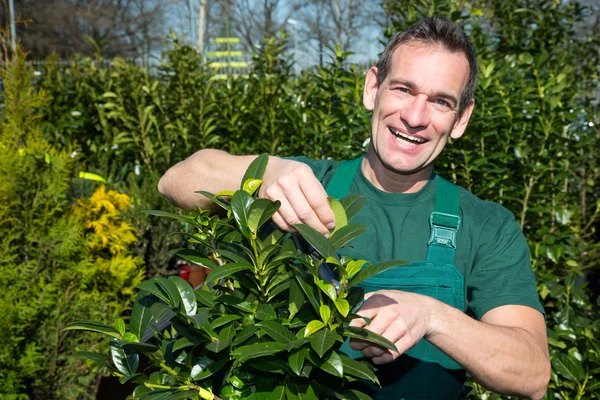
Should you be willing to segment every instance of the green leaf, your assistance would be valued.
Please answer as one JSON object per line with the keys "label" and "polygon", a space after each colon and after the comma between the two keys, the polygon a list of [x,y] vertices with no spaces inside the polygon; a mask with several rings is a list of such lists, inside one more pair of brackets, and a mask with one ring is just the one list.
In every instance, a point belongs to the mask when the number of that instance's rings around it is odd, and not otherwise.
{"label": "green leaf", "polygon": [[325,327],[325,325],[322,321],[318,320],[313,320],[308,323],[305,330],[305,334],[304,337],[308,337],[314,333]]}
{"label": "green leaf", "polygon": [[290,313],[289,319],[292,319],[299,312],[302,307],[304,303],[305,297],[303,293],[302,289],[296,279],[291,279],[288,293],[289,295],[289,300],[288,309]]}
{"label": "green leaf", "polygon": [[209,269],[213,269],[217,268],[217,264],[212,260],[208,258],[202,256],[202,254],[192,249],[182,248],[184,249],[178,249],[171,251],[171,253],[185,260]]}
{"label": "green leaf", "polygon": [[583,381],[585,377],[585,373],[581,362],[570,358],[566,355],[562,353],[556,353],[552,359],[552,365],[554,370],[559,374],[563,376],[568,379],[579,382]]}
{"label": "green leaf", "polygon": [[267,165],[269,160],[268,154],[264,153],[257,157],[252,162],[249,166],[244,175],[241,182],[242,186],[239,188],[243,189],[243,184],[249,179],[262,179],[266,170]]}
{"label": "green leaf", "polygon": [[260,186],[262,184],[262,180],[260,179],[248,179],[243,183],[242,188],[242,189],[250,195],[253,195]]}
{"label": "green leaf", "polygon": [[356,389],[351,389],[349,390],[345,390],[343,393],[344,397],[345,395],[345,400],[374,400],[369,396]]}
{"label": "green leaf", "polygon": [[231,356],[240,361],[243,362],[253,358],[261,357],[275,354],[284,350],[285,348],[285,344],[274,342],[264,342],[262,343],[258,343],[251,345],[246,346],[242,346],[238,348],[231,352]]}
{"label": "green leaf", "polygon": [[100,323],[92,321],[77,321],[67,325],[63,330],[79,330],[96,332],[101,333],[120,339],[123,338],[119,331],[112,327],[105,324]]}
{"label": "green leaf", "polygon": [[254,336],[258,330],[258,327],[255,325],[250,325],[245,327],[236,335],[236,336],[233,342],[233,346],[238,346],[250,338]]}
{"label": "green leaf", "polygon": [[288,364],[290,368],[296,375],[300,376],[308,350],[309,349],[303,348],[290,352],[290,356],[288,358]]}
{"label": "green leaf", "polygon": [[214,296],[211,292],[204,290],[195,290],[194,293],[197,301],[201,303],[201,304],[210,308],[214,306],[215,301],[215,297]]}
{"label": "green leaf", "polygon": [[320,254],[323,258],[332,257],[339,260],[339,258],[334,247],[333,247],[328,239],[320,233],[311,227],[307,225],[297,224],[293,226],[305,240]]}
{"label": "green leaf", "polygon": [[182,301],[183,311],[188,315],[195,315],[197,308],[196,297],[194,293],[194,290],[190,284],[178,276],[172,276],[167,278],[174,283],[177,288],[179,292],[180,297]]}
{"label": "green leaf", "polygon": [[366,226],[355,224],[350,224],[352,225],[347,225],[342,228],[338,229],[331,235],[330,239],[331,245],[337,250],[341,249],[341,248],[352,240],[359,236],[367,230]]}
{"label": "green leaf", "polygon": [[366,203],[366,199],[364,196],[357,194],[353,195],[350,195],[340,200],[341,203],[345,210],[347,219],[349,222],[353,218],[364,205]]}
{"label": "green leaf", "polygon": [[80,351],[73,353],[72,356],[82,358],[88,359],[102,365],[107,367],[110,368],[111,366],[109,362],[109,358],[106,356],[98,353],[86,351]]}
{"label": "green leaf", "polygon": [[272,217],[279,208],[281,204],[279,201],[274,202],[268,199],[256,199],[252,204],[250,208],[248,219],[248,227],[251,232],[256,235],[263,224]]}
{"label": "green leaf", "polygon": [[349,278],[351,278],[362,269],[365,264],[369,264],[366,261],[362,260],[352,260],[345,266],[346,272]]}
{"label": "green leaf", "polygon": [[333,301],[337,300],[337,293],[335,288],[332,284],[328,283],[323,280],[316,280],[315,284]]}
{"label": "green leaf", "polygon": [[246,270],[253,269],[253,265],[243,262],[236,263],[232,263],[224,264],[212,270],[210,274],[207,276],[206,281],[211,282],[219,280],[224,277],[228,277],[238,272]]}
{"label": "green leaf", "polygon": [[260,329],[274,340],[280,343],[286,344],[295,339],[294,334],[282,325],[277,322],[272,320],[268,320],[256,324]]}
{"label": "green leaf", "polygon": [[229,362],[229,358],[227,357],[214,361],[207,356],[202,357],[192,366],[190,374],[190,379],[193,381],[202,380],[207,378],[211,376],[218,371]]}
{"label": "green leaf", "polygon": [[123,349],[130,349],[136,352],[140,353],[151,354],[155,352],[159,349],[158,347],[147,343],[131,342],[122,341],[121,340],[120,345]]}
{"label": "green leaf", "polygon": [[331,316],[331,309],[326,305],[324,304],[320,306],[320,311],[319,311],[322,321],[326,324],[328,323]]}
{"label": "green leaf", "polygon": [[155,216],[168,218],[177,220],[181,222],[189,224],[193,226],[196,226],[196,222],[192,217],[179,215],[177,214],[167,212],[158,210],[144,210],[140,212],[147,214]]}
{"label": "green leaf", "polygon": [[368,363],[356,361],[345,355],[341,354],[340,356],[343,364],[344,372],[346,374],[360,379],[369,380],[379,385],[379,381],[375,373],[375,369]]}
{"label": "green leaf", "polygon": [[382,336],[374,333],[368,330],[363,328],[353,327],[343,327],[342,330],[342,336],[347,337],[354,338],[370,342],[378,345],[381,347],[398,352],[398,350],[394,344],[390,341]]}
{"label": "green leaf", "polygon": [[150,310],[153,318],[155,322],[159,322],[159,321],[163,320],[164,317],[172,313],[172,311],[170,307],[165,304],[161,302],[156,302],[151,306]]}
{"label": "green leaf", "polygon": [[230,210],[230,205],[222,199],[209,192],[200,190],[201,191],[195,191],[195,193],[197,193],[201,194],[209,199],[221,207],[226,210]]}
{"label": "green leaf", "polygon": [[245,237],[250,237],[248,225],[248,218],[251,206],[255,199],[247,193],[243,191],[237,191],[232,198],[231,203],[231,209],[233,213],[235,220],[240,231]]}
{"label": "green leaf", "polygon": [[214,330],[233,321],[235,321],[241,319],[241,317],[237,315],[225,315],[220,317],[219,317],[212,321],[211,326]]}
{"label": "green leaf", "polygon": [[396,260],[384,262],[378,264],[372,265],[366,268],[364,268],[351,279],[346,287],[347,291],[348,290],[353,287],[357,284],[380,273],[390,269],[402,266],[408,265],[408,262],[404,261]]}
{"label": "green leaf", "polygon": [[258,320],[270,320],[278,318],[274,309],[269,303],[258,304],[257,310],[255,314],[255,319]]}
{"label": "green leaf", "polygon": [[348,224],[348,220],[343,206],[340,201],[332,197],[328,197],[328,202],[330,206],[334,213],[335,219],[335,228],[330,233],[333,234]]}
{"label": "green leaf", "polygon": [[337,298],[334,302],[334,304],[339,313],[344,317],[347,317],[350,310],[350,308],[349,304],[347,300],[342,298]]}
{"label": "green leaf", "polygon": [[311,346],[321,358],[322,358],[327,351],[335,344],[335,339],[336,335],[332,332],[327,329],[322,329],[310,336],[310,340]]}
{"label": "green leaf", "polygon": [[265,356],[267,357],[256,358],[247,362],[247,365],[255,369],[262,371],[281,374],[289,372],[289,368],[285,360],[277,356]]}
{"label": "green leaf", "polygon": [[180,309],[182,301],[179,291],[177,287],[174,282],[166,278],[162,277],[155,277],[156,282],[160,287],[167,295],[170,300],[166,303],[175,309]]}
{"label": "green leaf", "polygon": [[123,335],[125,334],[125,323],[123,319],[122,318],[118,318],[114,326],[120,334]]}
{"label": "green leaf", "polygon": [[311,304],[316,312],[318,313],[320,308],[320,303],[318,295],[316,288],[305,281],[305,277],[309,279],[313,278],[307,275],[301,271],[293,267],[293,271],[297,281]]}
{"label": "green leaf", "polygon": [[118,341],[114,339],[110,339],[110,352],[113,363],[119,372],[127,376],[135,374],[137,370],[139,363],[139,356],[134,350],[124,349],[120,346]]}
{"label": "green leaf", "polygon": [[162,287],[158,285],[156,278],[153,278],[142,282],[136,286],[139,289],[154,295],[166,303],[170,303],[170,299],[168,295]]}
{"label": "green leaf", "polygon": [[215,353],[218,353],[223,350],[229,347],[231,343],[235,336],[235,329],[233,325],[229,325],[221,330],[221,331],[218,335],[218,340],[208,343],[205,347],[206,349]]}
{"label": "green leaf", "polygon": [[145,332],[148,327],[152,317],[151,306],[160,300],[152,294],[148,294],[141,290],[136,297],[136,300],[133,307],[130,322],[130,328],[132,333],[136,335],[139,340],[141,341]]}
{"label": "green leaf", "polygon": [[322,370],[331,374],[332,375],[342,378],[344,373],[343,363],[340,356],[334,350],[328,355],[330,356],[321,362],[318,366]]}

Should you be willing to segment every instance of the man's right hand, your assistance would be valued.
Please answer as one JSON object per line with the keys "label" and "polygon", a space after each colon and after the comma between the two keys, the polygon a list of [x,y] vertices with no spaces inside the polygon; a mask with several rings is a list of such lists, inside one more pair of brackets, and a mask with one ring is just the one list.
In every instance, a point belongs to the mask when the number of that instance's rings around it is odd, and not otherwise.
{"label": "man's right hand", "polygon": [[268,166],[263,178],[263,182],[259,192],[259,197],[281,201],[281,207],[273,217],[273,221],[282,229],[288,231],[294,231],[293,224],[305,224],[325,235],[335,226],[335,216],[328,202],[326,191],[314,174],[309,166],[300,162],[282,159],[275,157],[270,157]]}

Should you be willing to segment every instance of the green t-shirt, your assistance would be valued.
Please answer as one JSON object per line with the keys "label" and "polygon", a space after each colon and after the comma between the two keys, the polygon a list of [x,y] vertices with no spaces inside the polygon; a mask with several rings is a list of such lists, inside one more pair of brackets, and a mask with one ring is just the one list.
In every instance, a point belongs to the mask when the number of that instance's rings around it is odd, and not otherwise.
{"label": "green t-shirt", "polygon": [[[481,200],[463,188],[459,188],[459,211],[462,223],[458,232],[454,264],[464,277],[467,313],[479,319],[489,310],[504,305],[525,305],[544,313],[536,293],[535,277],[531,268],[528,245],[512,213],[498,204]],[[412,263],[425,260],[430,232],[429,217],[434,208],[438,178],[435,173],[419,192],[406,194],[383,192],[368,181],[359,167],[348,194],[361,194],[367,198],[366,204],[351,221],[368,227],[365,233],[350,243],[350,247],[343,249],[342,253],[356,259],[364,259],[375,263],[390,260],[404,260]],[[310,160],[305,157],[295,157],[291,159],[308,164],[325,188],[329,184],[340,163],[329,160]]]}

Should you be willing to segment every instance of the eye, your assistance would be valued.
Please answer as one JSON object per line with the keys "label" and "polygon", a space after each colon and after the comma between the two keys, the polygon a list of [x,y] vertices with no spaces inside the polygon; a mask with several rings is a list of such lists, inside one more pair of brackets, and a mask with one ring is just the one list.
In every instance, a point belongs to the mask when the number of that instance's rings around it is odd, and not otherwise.
{"label": "eye", "polygon": [[404,93],[410,93],[410,90],[408,88],[404,87],[393,87],[392,90],[394,91],[398,91]]}
{"label": "eye", "polygon": [[436,107],[444,109],[448,109],[448,110],[452,108],[451,104],[445,100],[441,99],[436,99],[435,98],[434,103],[436,106]]}

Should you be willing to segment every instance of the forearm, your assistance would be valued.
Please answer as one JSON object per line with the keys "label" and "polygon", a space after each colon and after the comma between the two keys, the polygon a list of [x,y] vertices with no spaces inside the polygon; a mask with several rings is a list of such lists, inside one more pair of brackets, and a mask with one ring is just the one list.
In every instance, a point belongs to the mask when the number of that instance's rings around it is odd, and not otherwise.
{"label": "forearm", "polygon": [[213,203],[205,197],[195,192],[201,190],[216,193],[225,190],[237,190],[240,186],[243,175],[250,164],[257,156],[234,156],[223,151],[211,149],[206,149],[197,152],[185,160],[180,162],[169,169],[158,182],[158,189],[172,204],[185,209],[192,209],[197,207],[208,208],[213,207]]}
{"label": "forearm", "polygon": [[492,324],[475,320],[458,310],[437,302],[437,311],[434,315],[433,328],[427,339],[466,369],[476,381],[486,388],[499,393],[537,399],[544,397],[550,374],[550,370],[547,350],[531,332],[523,328]]}

